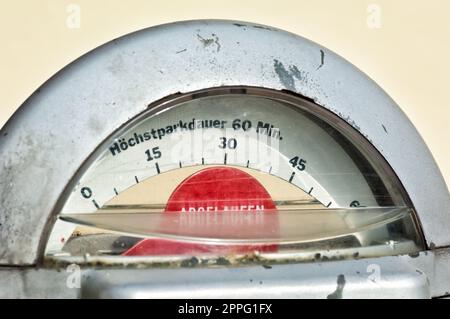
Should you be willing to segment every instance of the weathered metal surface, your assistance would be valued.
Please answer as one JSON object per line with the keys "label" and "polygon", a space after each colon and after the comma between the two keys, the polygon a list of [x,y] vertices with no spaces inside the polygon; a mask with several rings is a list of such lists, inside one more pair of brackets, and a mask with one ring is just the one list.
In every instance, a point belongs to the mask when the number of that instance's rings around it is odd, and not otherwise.
{"label": "weathered metal surface", "polygon": [[0,265],[34,265],[41,255],[61,195],[67,184],[83,162],[103,140],[128,120],[145,111],[150,103],[178,92],[188,92],[211,87],[242,85],[292,91],[313,99],[318,104],[338,115],[362,134],[378,149],[395,171],[409,195],[418,213],[428,245],[435,247],[450,245],[450,197],[444,181],[429,151],[414,127],[394,102],[374,83],[352,65],[323,47],[290,33],[275,29],[247,23],[224,21],[192,21],[159,26],[134,33],[106,44],[79,59],[57,74],[30,97],[0,132]]}
{"label": "weathered metal surface", "polygon": [[[208,298],[324,298],[332,299],[351,298],[430,298],[429,286],[425,274],[421,274],[406,263],[400,263],[396,260],[387,259],[374,264],[375,260],[369,260],[354,262],[340,262],[316,264],[288,265],[210,269],[180,269],[128,270],[112,270],[108,272],[89,271],[89,281],[82,286],[81,297],[88,298],[184,298],[188,296],[201,299]],[[379,267],[382,273],[379,277],[372,272]]]}
{"label": "weathered metal surface", "polygon": [[417,256],[405,256],[399,257],[415,267],[417,272],[421,272],[426,274],[431,288],[431,295],[435,297],[444,296],[450,296],[450,249],[448,248],[431,251],[421,253]]}
{"label": "weathered metal surface", "polygon": [[450,278],[448,270],[450,266],[450,249],[441,249],[410,256],[387,257],[377,258],[292,264],[260,264],[248,262],[246,266],[231,266],[225,262],[206,266],[199,262],[186,262],[175,268],[167,268],[165,264],[149,263],[135,259],[123,258],[124,262],[129,263],[122,266],[108,267],[104,262],[93,266],[83,266],[77,269],[76,264],[53,264],[50,269],[22,268],[2,268],[0,272],[0,298],[47,298],[112,297],[184,297],[211,298],[215,297],[232,298],[282,298],[300,297],[305,298],[424,298],[449,296]]}
{"label": "weathered metal surface", "polygon": [[72,278],[67,277],[72,273],[69,273],[64,270],[51,270],[31,268],[4,268],[0,270],[0,299],[8,299],[41,298],[80,298],[80,289],[74,288],[69,288],[66,282]]}
{"label": "weathered metal surface", "polygon": [[[95,269],[89,268],[82,270],[77,274],[73,271],[59,270],[37,270],[29,269],[0,271],[0,287],[5,288],[0,290],[0,298],[109,298],[187,298],[253,298],[327,298],[332,299],[349,298],[428,298],[432,296],[428,272],[421,271],[410,262],[411,257],[384,257],[374,259],[277,265],[257,265],[241,267],[218,266],[214,268],[191,265],[177,269],[163,268],[129,269]],[[423,262],[432,260],[431,253]]]}

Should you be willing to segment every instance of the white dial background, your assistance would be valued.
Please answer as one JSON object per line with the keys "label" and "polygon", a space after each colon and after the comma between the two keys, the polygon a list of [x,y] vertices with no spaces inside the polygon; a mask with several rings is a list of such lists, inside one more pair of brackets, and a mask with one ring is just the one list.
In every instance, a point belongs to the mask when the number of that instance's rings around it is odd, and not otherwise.
{"label": "white dial background", "polygon": [[[372,207],[379,206],[367,180],[347,152],[323,127],[303,113],[281,102],[267,98],[243,95],[222,95],[195,99],[175,106],[142,120],[131,127],[123,134],[117,137],[101,154],[86,171],[74,188],[61,213],[93,213],[114,197],[144,180],[168,171],[195,165],[229,165],[252,168],[278,177],[298,187],[315,198],[325,206],[330,208],[349,207],[352,202],[357,201],[361,206]],[[62,238],[67,239],[75,226],[61,221],[56,222],[46,250],[60,250],[62,246]],[[205,122],[212,127],[204,128]]]}

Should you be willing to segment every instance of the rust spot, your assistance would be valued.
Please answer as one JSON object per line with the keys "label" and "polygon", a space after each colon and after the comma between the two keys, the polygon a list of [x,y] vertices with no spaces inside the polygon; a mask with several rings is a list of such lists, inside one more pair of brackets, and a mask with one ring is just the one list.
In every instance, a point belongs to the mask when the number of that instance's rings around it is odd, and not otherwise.
{"label": "rust spot", "polygon": [[181,267],[194,267],[198,265],[199,264],[199,260],[195,257],[192,257],[192,258],[185,260],[181,262]]}

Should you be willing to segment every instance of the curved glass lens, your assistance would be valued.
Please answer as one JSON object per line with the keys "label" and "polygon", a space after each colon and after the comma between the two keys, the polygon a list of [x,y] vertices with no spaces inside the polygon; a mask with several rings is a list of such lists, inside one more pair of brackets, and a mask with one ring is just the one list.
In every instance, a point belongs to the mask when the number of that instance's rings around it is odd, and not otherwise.
{"label": "curved glass lens", "polygon": [[217,258],[254,254],[275,260],[289,258],[312,259],[329,255],[341,258],[364,257],[418,252],[423,246],[418,228],[414,221],[414,211],[395,175],[377,151],[353,128],[322,108],[304,99],[284,93],[252,88],[206,90],[159,103],[117,132],[100,146],[75,178],[47,244],[47,255],[69,258],[88,255],[116,256],[120,259],[147,256],[158,258],[195,256]]}

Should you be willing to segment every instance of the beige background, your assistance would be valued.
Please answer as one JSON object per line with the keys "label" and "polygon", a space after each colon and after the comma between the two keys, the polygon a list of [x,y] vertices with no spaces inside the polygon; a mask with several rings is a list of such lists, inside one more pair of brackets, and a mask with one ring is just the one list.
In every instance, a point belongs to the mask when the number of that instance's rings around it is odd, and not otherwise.
{"label": "beige background", "polygon": [[[216,18],[242,20],[275,26],[301,35],[323,45],[341,55],[361,69],[385,89],[401,107],[417,128],[427,143],[439,165],[448,185],[450,185],[450,122],[450,108],[446,95],[450,93],[448,77],[450,73],[450,1],[446,0],[338,0],[276,0],[272,1],[260,0],[195,1],[181,0],[149,1],[137,0],[0,0],[0,128],[26,98],[54,73],[79,56],[112,39],[142,28],[173,21],[203,18]],[[80,9],[80,28],[70,28],[73,16],[69,4],[77,4]],[[380,10],[379,29],[368,23],[377,15],[368,4],[376,4]]]}

